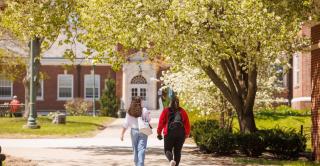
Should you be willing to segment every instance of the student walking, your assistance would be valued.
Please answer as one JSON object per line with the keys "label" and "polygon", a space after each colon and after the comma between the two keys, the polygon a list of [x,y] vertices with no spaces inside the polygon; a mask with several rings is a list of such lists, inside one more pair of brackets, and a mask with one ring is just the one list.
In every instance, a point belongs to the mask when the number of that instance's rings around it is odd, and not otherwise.
{"label": "student walking", "polygon": [[141,98],[137,97],[133,97],[132,100],[131,104],[127,113],[126,116],[120,138],[123,142],[123,138],[126,131],[130,126],[131,130],[131,138],[134,156],[134,160],[135,166],[144,166],[145,153],[147,146],[147,142],[148,136],[140,132],[139,131],[138,118],[140,117],[145,121],[150,122],[151,118],[150,113],[146,108],[142,108],[141,103]]}
{"label": "student walking", "polygon": [[162,132],[163,130],[164,140],[164,149],[165,155],[169,161],[170,162],[170,166],[178,166],[180,162],[181,158],[181,151],[186,138],[188,138],[190,134],[190,125],[188,116],[185,110],[179,106],[179,101],[177,97],[173,96],[170,103],[169,107],[164,109],[161,114],[159,119],[158,130],[157,128],[158,139],[162,141]]}

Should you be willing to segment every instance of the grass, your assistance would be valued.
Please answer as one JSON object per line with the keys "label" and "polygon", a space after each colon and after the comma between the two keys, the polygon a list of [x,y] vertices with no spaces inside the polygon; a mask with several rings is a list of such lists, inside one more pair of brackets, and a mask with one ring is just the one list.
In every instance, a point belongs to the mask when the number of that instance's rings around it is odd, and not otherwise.
{"label": "grass", "polygon": [[[300,132],[301,126],[302,124],[304,128],[303,132],[306,134],[307,138],[307,151],[311,151],[311,115],[310,110],[296,110],[289,108],[291,107],[284,106],[280,106],[274,109],[264,109],[256,111],[255,112],[255,119],[256,125],[258,129],[270,129],[279,127],[280,128],[292,128],[296,130],[298,132]],[[207,118],[208,119],[214,119],[219,120],[219,113],[215,113],[211,115],[207,116],[199,116],[199,111],[192,111],[188,113],[191,123],[195,122],[195,121]],[[238,131],[239,129],[239,124],[236,116],[233,121],[233,127],[234,131]]]}
{"label": "grass", "polygon": [[292,166],[314,166],[319,165],[319,164],[309,161],[298,160],[294,161],[286,160],[271,160],[259,158],[233,158],[234,162],[239,163],[245,165],[275,165]]}
{"label": "grass", "polygon": [[[281,106],[274,109],[266,109],[255,111],[255,119],[256,125],[258,129],[286,128],[291,128],[296,130],[296,132],[300,132],[302,124],[304,128],[303,132],[307,137],[307,151],[311,151],[311,115],[310,110],[294,110],[286,106]],[[295,161],[282,160],[270,159],[267,157],[256,158],[240,157],[234,157],[233,159],[235,163],[246,165],[268,165],[301,166],[311,166],[320,165],[310,161],[299,160]],[[191,112],[193,113],[188,113],[192,122],[203,119],[214,119],[219,120],[219,112],[209,116],[199,116],[198,112]],[[239,124],[236,116],[233,120],[233,130],[235,131],[239,130]]]}
{"label": "grass", "polygon": [[[258,129],[262,129],[283,128],[290,128],[295,129],[297,133],[298,132],[300,133],[301,129],[301,125],[303,125],[303,132],[307,137],[307,146],[306,150],[311,152],[311,115],[309,111],[307,110],[294,110],[290,108],[282,106],[279,107],[273,110],[267,110],[269,109],[261,110],[255,113],[255,119],[256,125]],[[239,124],[237,118],[235,118],[233,122],[233,125],[235,130],[239,130]]]}
{"label": "grass", "polygon": [[271,160],[259,158],[255,159],[256,158],[242,158],[238,157],[240,158],[234,158],[234,162],[246,165],[271,165],[288,166],[319,166],[320,164],[315,163],[310,161],[305,161],[299,160],[295,161],[281,160],[275,160],[273,159]]}
{"label": "grass", "polygon": [[40,138],[38,137],[44,138],[51,137],[49,138],[62,137],[85,137],[94,135],[99,129],[104,129],[106,124],[111,122],[113,118],[107,117],[100,117],[78,116],[67,116],[67,122],[65,125],[61,124],[59,125],[51,123],[51,119],[47,117],[38,117],[37,122],[41,127],[40,129],[27,129],[23,128],[27,121],[26,119],[22,118],[0,118],[0,137],[3,138]]}

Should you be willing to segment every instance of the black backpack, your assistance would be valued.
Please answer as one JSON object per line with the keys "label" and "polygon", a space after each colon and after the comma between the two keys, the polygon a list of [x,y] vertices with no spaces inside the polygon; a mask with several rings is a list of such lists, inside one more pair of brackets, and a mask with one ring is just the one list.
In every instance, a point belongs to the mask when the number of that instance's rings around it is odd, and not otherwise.
{"label": "black backpack", "polygon": [[169,107],[168,122],[168,127],[171,131],[172,130],[179,128],[184,128],[183,118],[182,117],[181,112],[180,110],[175,112],[170,108]]}

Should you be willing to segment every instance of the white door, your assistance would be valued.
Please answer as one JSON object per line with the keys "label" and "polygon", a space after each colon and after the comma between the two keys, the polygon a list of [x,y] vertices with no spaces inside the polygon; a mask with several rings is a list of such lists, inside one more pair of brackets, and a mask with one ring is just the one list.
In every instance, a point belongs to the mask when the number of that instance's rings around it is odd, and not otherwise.
{"label": "white door", "polygon": [[131,81],[130,82],[130,88],[131,94],[130,103],[132,98],[133,97],[137,96],[141,97],[142,101],[142,107],[144,107],[148,108],[147,101],[148,101],[147,90],[148,85],[146,80],[142,75],[138,75],[134,77],[133,77]]}
{"label": "white door", "polygon": [[142,101],[142,107],[147,107],[147,87],[143,86],[133,86],[131,89],[131,98],[134,97],[138,96],[141,97]]}

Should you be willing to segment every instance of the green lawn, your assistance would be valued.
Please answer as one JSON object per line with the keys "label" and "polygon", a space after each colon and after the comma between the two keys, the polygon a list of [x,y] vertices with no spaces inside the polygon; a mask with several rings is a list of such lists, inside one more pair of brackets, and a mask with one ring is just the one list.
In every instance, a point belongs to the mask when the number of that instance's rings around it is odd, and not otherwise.
{"label": "green lawn", "polygon": [[[304,134],[306,134],[307,138],[307,151],[311,151],[311,115],[310,110],[294,110],[286,106],[280,106],[280,107],[272,109],[267,109],[256,111],[255,112],[255,121],[258,129],[269,129],[277,127],[284,128],[292,128],[296,130],[298,132],[300,132],[301,125],[303,125],[304,129]],[[191,122],[194,122],[198,120],[205,119],[214,119],[219,120],[219,113],[215,113],[208,116],[199,116],[199,111],[193,111],[188,113]],[[238,132],[239,128],[239,124],[237,118],[238,117],[234,117],[233,122],[233,130]]]}
{"label": "green lawn", "polygon": [[236,158],[233,160],[237,163],[238,163],[246,165],[269,165],[286,166],[319,166],[320,164],[317,164],[313,162],[309,161],[305,161],[299,160],[295,161],[281,160],[276,160],[272,159],[272,160],[263,159],[243,158]]}
{"label": "green lawn", "polygon": [[59,125],[51,123],[51,119],[47,117],[39,117],[37,122],[42,127],[39,129],[26,129],[22,127],[27,123],[26,119],[20,118],[0,118],[0,138],[36,138],[43,137],[41,138],[48,137],[52,138],[59,137],[85,137],[94,135],[97,131],[103,129],[107,123],[110,123],[113,119],[109,117],[100,117],[78,116],[67,116],[67,122],[65,125],[61,124]]}
{"label": "green lawn", "polygon": [[[255,119],[257,128],[260,129],[269,129],[278,127],[283,128],[292,128],[296,130],[299,133],[301,129],[301,125],[303,125],[303,133],[306,134],[307,138],[307,151],[311,151],[311,116],[309,113],[302,110],[297,111],[289,113],[282,110],[277,110],[273,111],[267,110],[269,111],[262,111],[258,113],[255,114]],[[233,122],[233,125],[236,130],[239,130],[239,127],[238,120],[235,118]]]}

